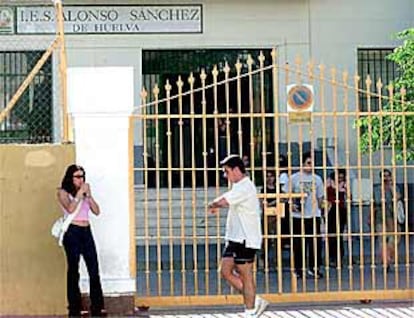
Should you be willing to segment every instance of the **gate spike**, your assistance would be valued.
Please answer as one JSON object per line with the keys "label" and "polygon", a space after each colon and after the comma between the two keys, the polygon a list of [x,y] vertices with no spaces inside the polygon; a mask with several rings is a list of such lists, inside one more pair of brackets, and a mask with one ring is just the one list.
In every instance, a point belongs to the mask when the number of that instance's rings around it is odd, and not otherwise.
{"label": "gate spike", "polygon": [[183,82],[181,78],[181,74],[180,76],[179,74],[177,82],[176,83],[176,84],[178,88],[182,88],[184,83]]}
{"label": "gate spike", "polygon": [[326,68],[324,64],[319,64],[318,69],[319,67],[319,75],[320,75],[319,77],[323,80],[325,77],[325,70]]}
{"label": "gate spike", "polygon": [[345,85],[348,81],[349,74],[347,70],[345,70],[344,72],[343,70],[342,77],[343,82]]}
{"label": "gate spike", "polygon": [[193,85],[195,81],[195,79],[192,72],[191,72],[189,77],[188,78],[188,83],[191,85]]}
{"label": "gate spike", "polygon": [[266,59],[264,53],[263,55],[263,51],[260,51],[260,53],[258,59],[260,63],[260,67],[263,68],[264,63],[265,59]]}
{"label": "gate spike", "polygon": [[169,80],[167,79],[166,81],[166,85],[164,87],[167,92],[171,91],[172,87],[170,84]]}
{"label": "gate spike", "polygon": [[354,75],[354,85],[355,85],[354,89],[359,89],[359,85],[361,78],[356,72]]}
{"label": "gate spike", "polygon": [[160,91],[158,85],[158,83],[155,83],[153,89],[153,94],[155,98],[159,98],[158,97]]}
{"label": "gate spike", "polygon": [[307,66],[308,71],[309,75],[309,78],[312,79],[313,79],[314,75],[314,70],[315,64],[312,58],[308,63]]}
{"label": "gate spike", "polygon": [[336,83],[336,81],[337,71],[335,67],[332,67],[330,71],[331,71],[331,79],[332,83]]}
{"label": "gate spike", "polygon": [[272,62],[274,64],[276,64],[277,57],[277,53],[276,48],[273,48],[271,52]]}
{"label": "gate spike", "polygon": [[144,86],[143,85],[141,92],[141,99],[145,100],[148,94]]}
{"label": "gate spike", "polygon": [[240,75],[242,67],[242,62],[241,64],[239,59],[238,58],[236,64],[235,62],[235,67],[238,75]]}
{"label": "gate spike", "polygon": [[376,85],[378,93],[379,92],[381,92],[383,85],[382,80],[381,82],[381,78],[380,77],[377,81]]}
{"label": "gate spike", "polygon": [[372,82],[370,75],[368,74],[366,77],[365,83],[366,85],[366,90],[369,91],[370,91]]}
{"label": "gate spike", "polygon": [[215,64],[211,73],[212,73],[213,77],[217,78],[217,77],[219,73],[218,69],[216,64]]}
{"label": "gate spike", "polygon": [[253,63],[254,65],[254,60],[251,55],[252,54],[248,54],[248,57],[246,62],[248,66],[249,70],[250,71],[252,67]]}
{"label": "gate spike", "polygon": [[202,68],[200,75],[200,79],[203,81],[205,81],[207,76],[207,75],[204,68]]}
{"label": "gate spike", "polygon": [[225,66],[223,70],[226,75],[227,76],[230,72],[231,69],[230,68],[227,61],[225,62]]}
{"label": "gate spike", "polygon": [[392,99],[392,98],[394,94],[394,86],[392,82],[391,81],[387,87],[387,89],[389,93],[390,98]]}

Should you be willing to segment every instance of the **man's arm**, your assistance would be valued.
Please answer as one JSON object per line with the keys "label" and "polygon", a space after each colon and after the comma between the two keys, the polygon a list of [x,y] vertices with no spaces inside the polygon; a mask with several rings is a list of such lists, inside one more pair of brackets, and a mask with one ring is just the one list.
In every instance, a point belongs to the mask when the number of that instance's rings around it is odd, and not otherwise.
{"label": "man's arm", "polygon": [[402,199],[402,193],[399,186],[397,184],[396,187],[396,193],[397,201]]}
{"label": "man's arm", "polygon": [[209,209],[214,209],[227,207],[230,205],[224,197],[219,197],[213,201],[207,204]]}

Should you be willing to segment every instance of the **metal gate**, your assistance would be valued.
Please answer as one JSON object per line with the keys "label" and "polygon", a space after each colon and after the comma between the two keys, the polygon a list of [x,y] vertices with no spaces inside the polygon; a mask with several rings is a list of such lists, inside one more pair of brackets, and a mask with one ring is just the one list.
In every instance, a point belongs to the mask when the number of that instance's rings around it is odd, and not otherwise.
{"label": "metal gate", "polygon": [[[298,57],[293,64],[279,65],[277,53],[274,49],[270,55],[247,56],[232,65],[224,61],[207,72],[203,69],[184,78],[180,76],[142,91],[142,105],[131,118],[131,128],[138,127],[142,134],[142,146],[134,149],[143,155],[131,172],[135,177],[137,280],[137,304],[159,305],[203,305],[241,302],[241,298],[221,279],[219,266],[224,240],[226,211],[222,210],[216,215],[208,215],[206,203],[230,187],[222,175],[218,162],[229,153],[238,153],[245,160],[249,176],[256,184],[263,207],[264,240],[254,268],[258,293],[273,302],[413,298],[413,216],[413,165],[407,154],[413,149],[406,141],[408,123],[414,113],[408,110],[404,90],[394,91],[393,85],[385,86],[380,79],[363,78],[310,62],[306,64]],[[320,205],[321,217],[315,214],[308,219],[294,217],[294,210],[305,209],[306,197],[318,189],[317,178],[323,182],[321,200],[312,199],[312,205]],[[309,187],[281,187],[279,180],[305,170],[314,177]],[[295,254],[302,262],[300,275],[295,267]],[[397,214],[399,204],[406,215],[403,221]]]}

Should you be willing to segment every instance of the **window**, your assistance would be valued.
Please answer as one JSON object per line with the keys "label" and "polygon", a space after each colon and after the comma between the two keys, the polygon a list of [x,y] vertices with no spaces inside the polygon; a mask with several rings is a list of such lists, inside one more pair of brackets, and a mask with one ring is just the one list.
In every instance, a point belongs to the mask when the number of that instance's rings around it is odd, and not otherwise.
{"label": "window", "polygon": [[[360,77],[360,88],[365,92],[367,89],[365,80],[369,74],[372,81],[370,89],[371,93],[377,93],[376,83],[380,78],[383,84],[382,95],[388,95],[387,85],[398,76],[397,68],[394,62],[387,59],[388,55],[393,52],[393,49],[387,48],[377,48],[373,49],[369,48],[370,49],[358,49],[358,73]],[[360,106],[360,111],[369,111],[368,106],[368,99],[369,99],[365,93],[361,93],[359,98]],[[371,102],[370,111],[379,111],[379,101],[377,96],[371,96]]]}
{"label": "window", "polygon": [[[40,143],[52,141],[52,67],[51,58],[49,58],[19,99],[10,113],[0,125],[0,143]],[[12,98],[19,87],[41,57],[44,51],[19,51],[15,52],[5,51],[0,51],[0,112],[4,109]]]}

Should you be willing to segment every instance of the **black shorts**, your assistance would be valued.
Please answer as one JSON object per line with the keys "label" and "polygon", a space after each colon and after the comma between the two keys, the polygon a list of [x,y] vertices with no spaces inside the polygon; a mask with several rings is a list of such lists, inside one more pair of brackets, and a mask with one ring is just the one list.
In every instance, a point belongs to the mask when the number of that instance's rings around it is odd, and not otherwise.
{"label": "black shorts", "polygon": [[258,249],[247,248],[244,243],[240,243],[231,241],[230,240],[226,246],[225,246],[222,257],[224,258],[229,257],[233,258],[235,263],[238,264],[243,264],[250,263],[254,262],[255,257],[257,250]]}

